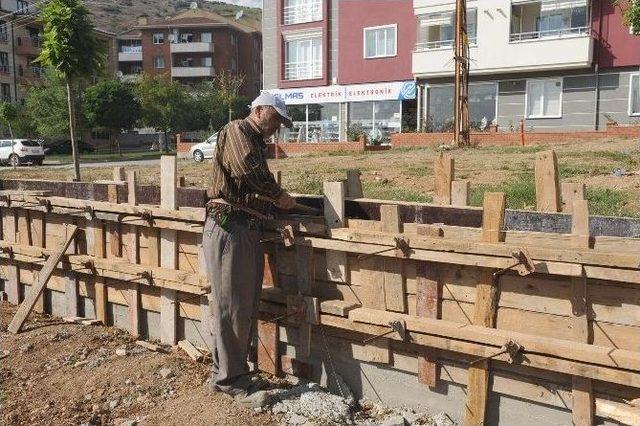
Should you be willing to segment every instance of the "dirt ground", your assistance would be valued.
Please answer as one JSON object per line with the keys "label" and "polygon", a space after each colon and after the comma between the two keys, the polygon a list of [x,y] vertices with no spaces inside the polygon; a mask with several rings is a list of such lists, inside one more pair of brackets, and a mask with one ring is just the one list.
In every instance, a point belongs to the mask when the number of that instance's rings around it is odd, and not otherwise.
{"label": "dirt ground", "polygon": [[[594,204],[593,214],[640,216],[640,141],[608,138],[601,140],[577,141],[570,143],[526,146],[488,147],[450,150],[456,162],[456,179],[467,179],[471,182],[472,204],[480,205],[483,191],[492,190],[506,191],[509,206],[513,208],[534,208],[535,193],[531,193],[536,152],[553,148],[557,153],[562,182],[585,182],[592,192],[587,195]],[[271,171],[282,171],[283,185],[291,192],[321,194],[323,180],[344,179],[346,170],[356,168],[361,170],[365,197],[397,200],[430,202],[433,191],[433,160],[437,152],[431,148],[401,149],[357,154],[340,152],[305,155],[269,161]],[[198,164],[190,160],[181,160],[178,165],[179,175],[184,176],[188,186],[205,187],[209,184],[211,162]],[[57,179],[68,180],[71,169],[22,167],[16,171],[4,170],[0,177],[14,178]],[[126,168],[138,170],[141,183],[158,184],[158,166],[132,166]],[[113,174],[109,166],[83,168],[83,180],[109,179]]]}
{"label": "dirt ground", "polygon": [[[62,323],[59,319],[32,314],[19,335],[13,335],[5,331],[16,308],[4,301],[1,305],[1,350],[9,350],[9,355],[0,361],[0,423],[7,425],[77,425],[88,423],[98,425],[119,425],[135,419],[141,425],[270,425],[278,422],[278,416],[243,409],[225,395],[208,393],[204,383],[207,378],[207,365],[194,362],[178,349],[163,353],[152,352],[135,345],[135,339],[123,331],[112,327],[78,325]],[[128,348],[126,357],[117,355],[116,348]],[[165,379],[159,373],[161,369],[171,369],[170,374]]]}

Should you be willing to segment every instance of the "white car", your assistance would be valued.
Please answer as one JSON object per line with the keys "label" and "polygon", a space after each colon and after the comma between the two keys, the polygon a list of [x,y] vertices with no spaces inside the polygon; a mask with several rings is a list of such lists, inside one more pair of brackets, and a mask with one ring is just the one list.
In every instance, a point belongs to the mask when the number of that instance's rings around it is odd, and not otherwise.
{"label": "white car", "polygon": [[12,148],[12,139],[2,139],[0,142],[0,162],[7,163],[12,166],[17,166],[22,164],[29,163],[36,165],[42,165],[45,155],[43,145],[36,140],[26,139],[14,139]]}
{"label": "white car", "polygon": [[191,147],[190,154],[194,161],[198,162],[202,162],[206,159],[213,158],[217,142],[218,133],[216,132],[203,142],[197,144]]}

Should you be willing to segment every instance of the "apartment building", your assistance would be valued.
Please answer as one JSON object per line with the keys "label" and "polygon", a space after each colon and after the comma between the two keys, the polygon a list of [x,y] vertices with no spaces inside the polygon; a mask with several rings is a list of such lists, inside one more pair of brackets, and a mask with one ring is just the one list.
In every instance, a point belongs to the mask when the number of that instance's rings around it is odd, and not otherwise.
{"label": "apartment building", "polygon": [[386,141],[391,133],[400,132],[408,118],[415,114],[415,86],[411,70],[411,48],[417,39],[412,0],[273,0],[264,2],[263,15],[264,71],[264,89],[284,98],[294,122],[294,128],[281,134],[283,140],[305,142],[347,140],[350,131],[362,130],[373,141]]}
{"label": "apartment building", "polygon": [[[493,123],[505,131],[517,129],[522,119],[526,129],[534,131],[583,130],[600,129],[608,120],[622,124],[633,123],[639,115],[638,87],[631,84],[636,81],[640,62],[640,37],[634,36],[623,26],[620,12],[605,0],[476,0],[467,2],[467,30],[470,42],[470,76],[469,99],[471,121],[475,127],[483,128]],[[417,81],[420,100],[419,127],[436,131],[450,129],[453,112],[453,50],[455,1],[413,0],[417,23],[417,41],[413,53],[412,70]]]}
{"label": "apartment building", "polygon": [[136,27],[118,36],[118,74],[125,80],[133,80],[143,72],[150,75],[164,74],[185,84],[194,85],[206,80],[212,80],[217,72],[224,71],[245,76],[245,83],[241,90],[241,95],[252,96],[258,93],[261,86],[261,63],[262,43],[259,25],[238,15],[235,19],[197,8],[192,8],[170,18],[158,20],[151,20],[145,16],[140,17]]}

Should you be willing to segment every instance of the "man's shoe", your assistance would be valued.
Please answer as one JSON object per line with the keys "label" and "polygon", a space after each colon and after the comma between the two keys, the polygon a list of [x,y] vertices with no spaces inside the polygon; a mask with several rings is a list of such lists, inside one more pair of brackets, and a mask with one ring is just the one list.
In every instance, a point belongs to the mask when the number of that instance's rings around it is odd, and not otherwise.
{"label": "man's shoe", "polygon": [[234,400],[245,407],[250,409],[263,408],[269,403],[270,399],[270,394],[265,390],[260,390],[251,393],[243,392],[235,396]]}

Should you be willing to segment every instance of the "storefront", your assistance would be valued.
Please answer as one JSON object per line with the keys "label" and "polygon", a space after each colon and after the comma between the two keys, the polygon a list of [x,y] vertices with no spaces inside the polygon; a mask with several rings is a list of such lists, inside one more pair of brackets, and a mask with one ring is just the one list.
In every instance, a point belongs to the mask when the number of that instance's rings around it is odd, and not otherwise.
{"label": "storefront", "polygon": [[391,134],[401,132],[403,124],[403,113],[408,107],[415,108],[416,88],[414,81],[350,85],[339,85],[308,88],[277,90],[270,90],[270,92],[282,98],[287,105],[294,124],[293,129],[284,131],[280,138],[287,142],[323,142],[353,140],[355,135],[363,132],[371,143],[384,143],[388,141]]}

